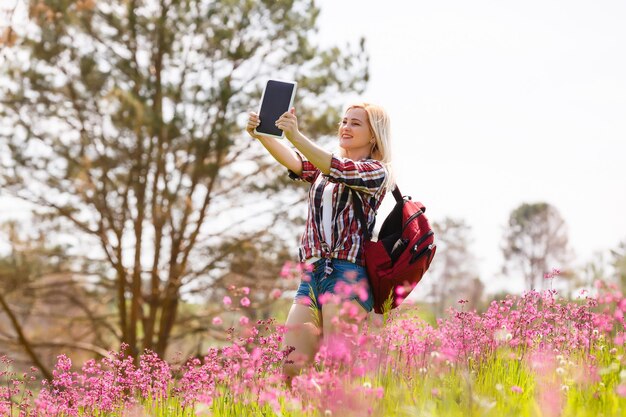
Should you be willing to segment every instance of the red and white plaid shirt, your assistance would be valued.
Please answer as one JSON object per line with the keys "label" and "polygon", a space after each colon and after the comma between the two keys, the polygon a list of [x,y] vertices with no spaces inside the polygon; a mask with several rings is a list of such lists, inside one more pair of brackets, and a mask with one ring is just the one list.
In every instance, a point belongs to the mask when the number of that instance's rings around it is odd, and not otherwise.
{"label": "red and white plaid shirt", "polygon": [[[386,192],[385,181],[387,172],[382,162],[372,159],[365,159],[358,161],[332,156],[330,174],[325,175],[302,155],[298,153],[302,161],[302,174],[298,178],[312,184],[309,193],[308,216],[299,251],[300,260],[303,262],[311,258],[334,258],[348,261],[364,266],[363,249],[364,234],[360,223],[356,216],[352,202],[353,194],[350,189],[357,191],[363,202],[362,207],[371,235],[374,225],[376,213]],[[332,242],[326,242],[322,230],[323,213],[322,200],[324,189],[330,182],[335,183],[332,198]]]}

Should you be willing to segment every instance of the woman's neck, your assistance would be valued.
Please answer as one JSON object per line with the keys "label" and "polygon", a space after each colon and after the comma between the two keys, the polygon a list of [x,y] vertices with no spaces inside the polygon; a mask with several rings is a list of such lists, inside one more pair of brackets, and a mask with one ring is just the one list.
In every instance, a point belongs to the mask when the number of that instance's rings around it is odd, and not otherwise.
{"label": "woman's neck", "polygon": [[370,149],[356,149],[354,150],[344,149],[344,156],[349,159],[356,161],[368,158],[372,157],[371,156],[369,150]]}

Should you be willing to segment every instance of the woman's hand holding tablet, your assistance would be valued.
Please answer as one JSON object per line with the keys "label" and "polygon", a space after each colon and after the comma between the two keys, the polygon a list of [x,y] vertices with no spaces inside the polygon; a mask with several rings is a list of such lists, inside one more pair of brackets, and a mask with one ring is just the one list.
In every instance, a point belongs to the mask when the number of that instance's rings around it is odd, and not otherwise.
{"label": "woman's hand holding tablet", "polygon": [[275,125],[280,116],[291,109],[295,96],[297,83],[289,81],[268,80],[262,96],[259,112],[260,124],[254,129],[254,133],[256,134],[278,138],[284,138],[284,132]]}

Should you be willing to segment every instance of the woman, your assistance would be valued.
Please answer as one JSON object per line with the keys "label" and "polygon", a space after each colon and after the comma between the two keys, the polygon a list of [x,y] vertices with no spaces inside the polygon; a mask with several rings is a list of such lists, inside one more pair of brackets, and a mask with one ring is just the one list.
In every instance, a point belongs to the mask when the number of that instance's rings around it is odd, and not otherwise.
{"label": "woman", "polygon": [[[365,314],[373,309],[373,296],[367,280],[363,254],[364,232],[353,208],[353,199],[357,193],[362,202],[363,211],[371,231],[374,225],[375,214],[387,190],[393,188],[390,166],[390,123],[387,114],[381,107],[369,104],[356,104],[348,108],[338,128],[339,149],[336,155],[318,146],[299,131],[295,108],[283,114],[275,124],[297,150],[292,149],[284,140],[255,134],[254,130],[260,123],[259,115],[250,112],[247,129],[250,135],[261,142],[274,158],[288,169],[291,177],[312,183],[309,193],[308,217],[299,250],[300,260],[308,264],[309,270],[303,278],[287,318],[284,344],[295,348],[283,370],[288,378],[297,375],[305,364],[312,362],[319,345],[321,334],[326,339],[337,331],[333,318],[339,315],[341,307],[335,303],[323,303],[332,294],[352,304]],[[355,289],[346,293],[345,288],[351,286]],[[317,314],[312,305],[318,308]]]}

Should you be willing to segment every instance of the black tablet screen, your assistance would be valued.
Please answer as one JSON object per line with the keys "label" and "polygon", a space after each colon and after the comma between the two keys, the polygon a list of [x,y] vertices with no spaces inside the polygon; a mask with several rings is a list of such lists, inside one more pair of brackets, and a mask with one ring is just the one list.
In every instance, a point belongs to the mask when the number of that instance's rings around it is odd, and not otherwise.
{"label": "black tablet screen", "polygon": [[260,125],[255,129],[259,132],[278,136],[282,136],[282,130],[278,129],[275,125],[276,120],[284,113],[289,110],[294,84],[287,83],[273,80],[269,80],[266,86],[259,114],[260,120]]}

